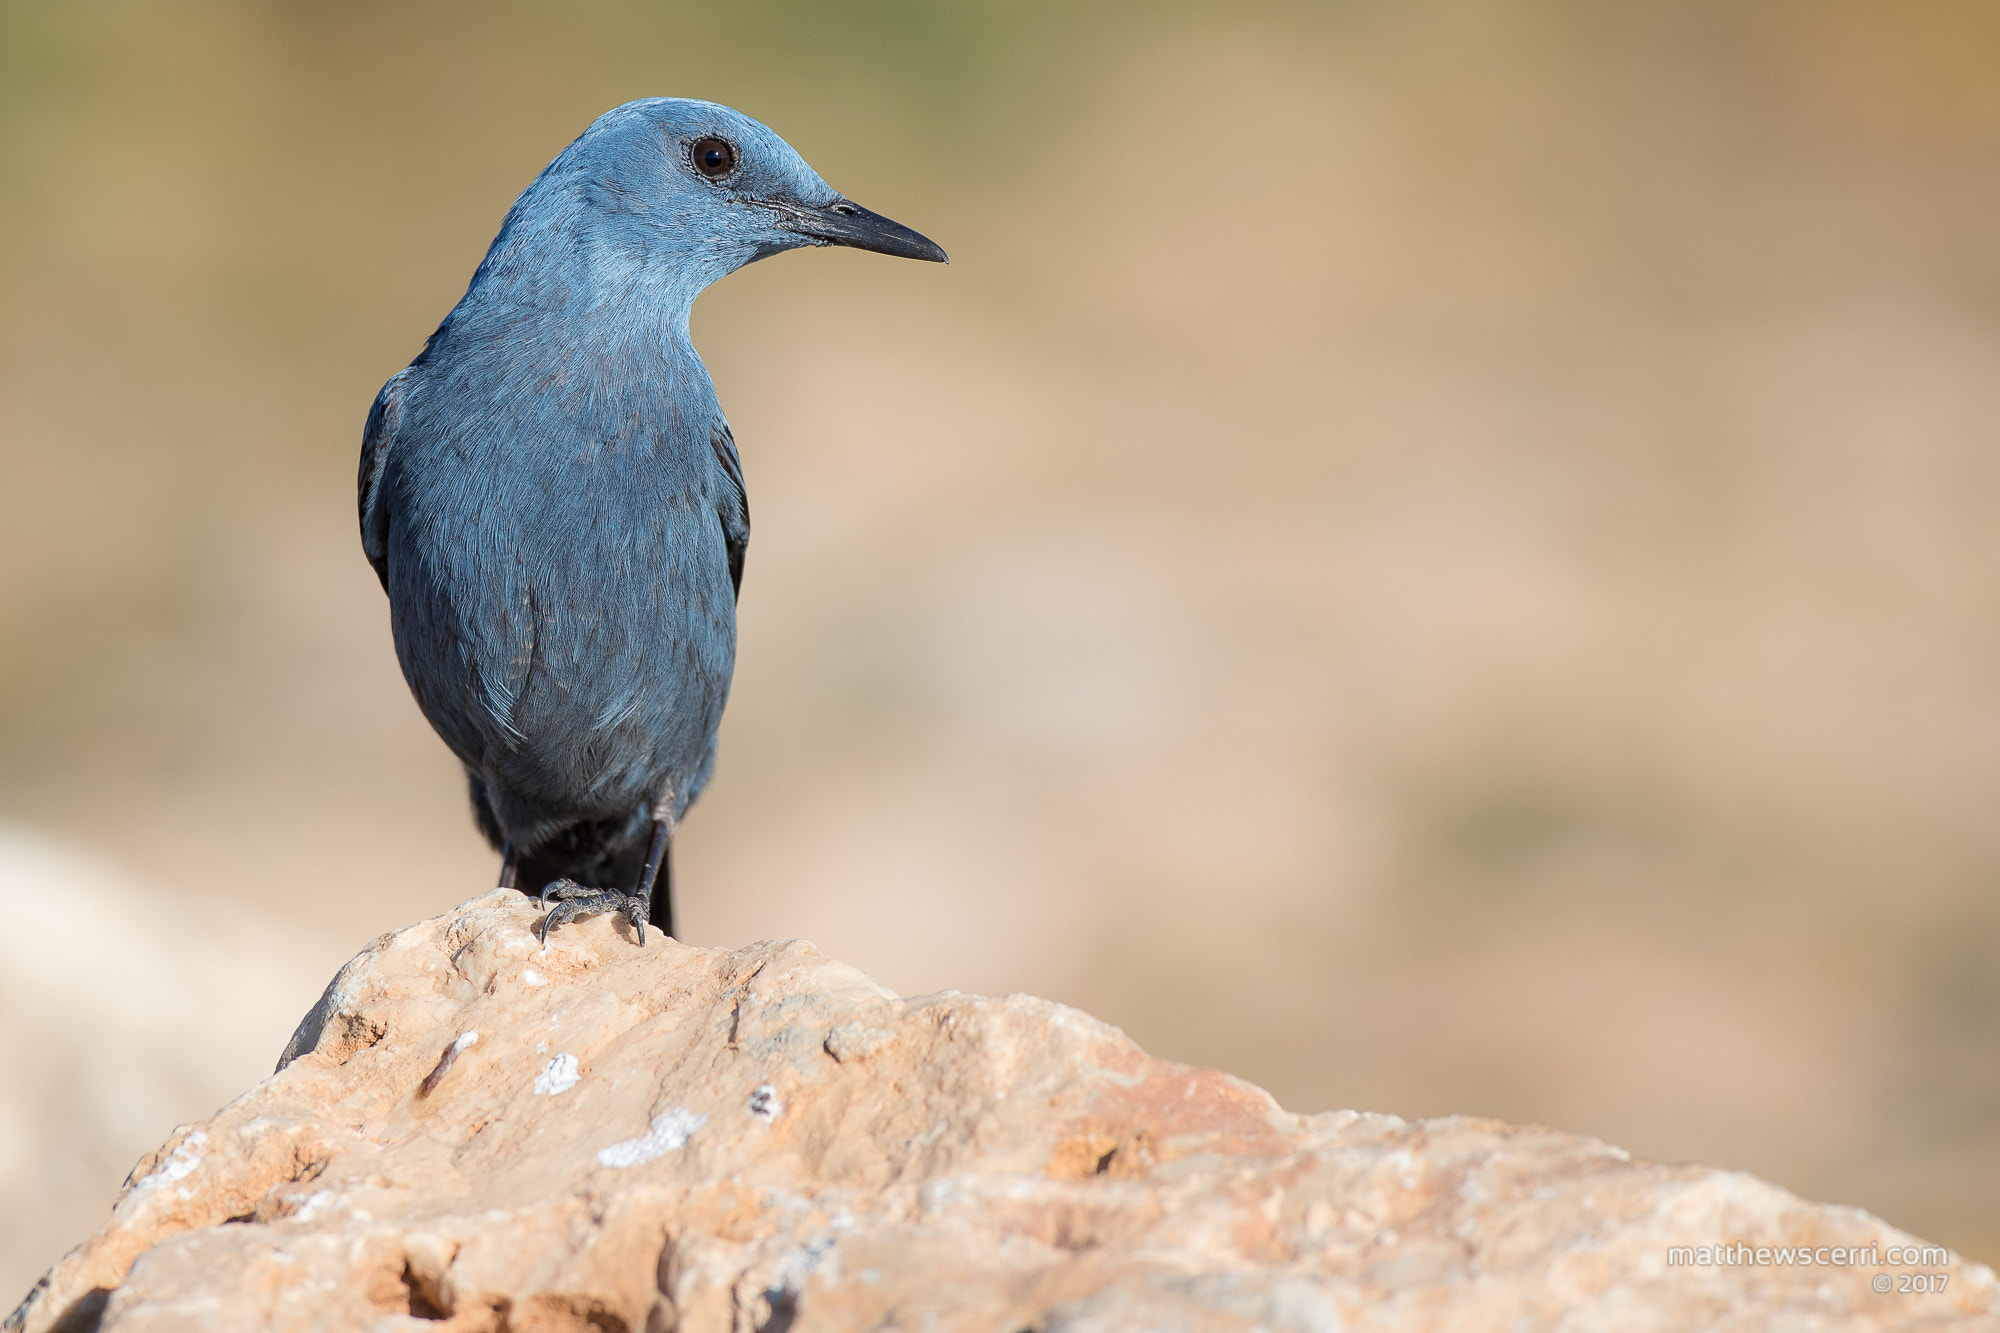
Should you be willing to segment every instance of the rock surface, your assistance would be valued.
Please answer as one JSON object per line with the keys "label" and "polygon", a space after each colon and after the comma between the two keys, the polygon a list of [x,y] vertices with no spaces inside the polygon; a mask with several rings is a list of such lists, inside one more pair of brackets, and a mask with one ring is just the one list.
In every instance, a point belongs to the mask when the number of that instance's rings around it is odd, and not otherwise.
{"label": "rock surface", "polygon": [[176,899],[73,845],[0,822],[0,980],[0,1294],[0,1314],[45,1270],[59,1248],[97,1228],[115,1198],[120,1176],[174,1124],[206,1114],[266,1074],[296,1012],[273,1015],[267,996],[294,996],[283,1007],[300,1012],[343,957],[222,901]]}
{"label": "rock surface", "polygon": [[[1580,1136],[1460,1117],[1415,1123],[1351,1111],[1299,1117],[1232,1077],[1150,1058],[1113,1027],[1039,998],[900,997],[797,940],[723,951],[634,938],[624,921],[601,915],[562,929],[539,951],[525,899],[504,890],[377,941],[342,970],[297,1033],[282,1070],[199,1125],[183,1127],[135,1168],[107,1226],[55,1266],[6,1325],[9,1330],[599,1330],[1024,1329],[1854,1330],[2000,1327],[2000,1290],[1991,1271],[1921,1244],[1861,1211],[1810,1204],[1742,1174],[1644,1162]],[[1739,1262],[1674,1262],[1671,1249],[1708,1246]],[[1762,1256],[1757,1248],[1806,1247],[1818,1263]]]}

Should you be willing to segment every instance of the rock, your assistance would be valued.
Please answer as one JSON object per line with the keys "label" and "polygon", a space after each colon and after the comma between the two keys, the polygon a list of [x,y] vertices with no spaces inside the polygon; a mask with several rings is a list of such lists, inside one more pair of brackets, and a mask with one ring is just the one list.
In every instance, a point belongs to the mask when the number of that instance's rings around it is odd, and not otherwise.
{"label": "rock", "polygon": [[[175,897],[70,844],[0,822],[0,1021],[0,1291],[14,1297],[46,1268],[56,1245],[89,1233],[104,1217],[122,1172],[170,1126],[210,1111],[269,1071],[274,1050],[340,955],[226,903]],[[272,1015],[271,996],[292,1012]]]}
{"label": "rock", "polygon": [[1845,1330],[1995,1327],[2000,1297],[1992,1271],[1911,1239],[1859,1210],[1810,1204],[1742,1174],[1645,1162],[1577,1135],[1461,1117],[1419,1122],[1351,1111],[1295,1116],[1240,1080],[1151,1058],[1109,1025],[1031,996],[902,998],[799,941],[705,950],[653,937],[640,949],[623,921],[601,915],[562,929],[539,951],[524,898],[502,890],[376,942],[340,972],[295,1036],[278,1073],[139,1162],[104,1229],[59,1262],[7,1323],[8,1330],[588,1330],[1034,1329]]}

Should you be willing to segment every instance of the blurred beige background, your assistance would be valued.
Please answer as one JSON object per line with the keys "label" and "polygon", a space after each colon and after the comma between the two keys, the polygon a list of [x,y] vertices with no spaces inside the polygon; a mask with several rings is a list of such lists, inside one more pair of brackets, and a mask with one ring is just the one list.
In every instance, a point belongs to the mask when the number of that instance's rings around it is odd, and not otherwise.
{"label": "blurred beige background", "polygon": [[949,269],[839,252],[787,255],[724,282],[696,310],[696,333],[741,442],[756,520],[720,774],[677,848],[686,936],[704,945],[799,934],[904,990],[1035,991],[1090,1008],[1165,1056],[1229,1068],[1305,1112],[1343,1106],[1546,1121],[1659,1157],[1734,1165],[2000,1260],[2000,8],[1976,2],[1135,4],[424,5],[80,0],[0,9],[0,1063],[0,1300],[94,1227],[136,1155],[260,1077],[333,969],[369,938],[486,889],[496,866],[472,830],[455,767],[407,698],[353,519],[353,465],[367,403],[455,300],[514,194],[601,109],[640,94],[712,96],[766,120],[850,195],[941,240]]}

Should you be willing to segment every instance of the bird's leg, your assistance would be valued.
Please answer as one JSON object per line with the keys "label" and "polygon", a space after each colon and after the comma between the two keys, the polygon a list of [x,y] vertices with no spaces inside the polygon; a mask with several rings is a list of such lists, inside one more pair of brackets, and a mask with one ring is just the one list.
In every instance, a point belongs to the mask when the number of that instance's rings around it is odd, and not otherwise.
{"label": "bird's leg", "polygon": [[670,859],[671,827],[666,821],[657,819],[653,823],[652,836],[646,862],[641,875],[636,895],[641,906],[640,915],[635,918],[640,945],[644,943],[646,923],[650,920],[669,938],[673,938],[672,885]]}
{"label": "bird's leg", "polygon": [[518,867],[518,860],[510,843],[502,843],[502,862],[497,887],[503,889],[515,889]]}
{"label": "bird's leg", "polygon": [[673,902],[673,881],[670,831],[665,847],[662,851],[659,875],[654,887],[649,906],[650,919],[667,937],[678,939],[675,929]]}

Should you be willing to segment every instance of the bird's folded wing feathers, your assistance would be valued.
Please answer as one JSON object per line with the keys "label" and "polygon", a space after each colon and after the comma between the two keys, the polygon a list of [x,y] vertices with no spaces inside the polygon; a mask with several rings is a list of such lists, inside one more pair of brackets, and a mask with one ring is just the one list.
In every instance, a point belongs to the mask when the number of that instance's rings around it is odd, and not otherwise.
{"label": "bird's folded wing feathers", "polygon": [[744,563],[750,532],[746,490],[732,431],[726,421],[719,414],[711,425],[710,442],[721,469],[723,483],[716,498],[717,510],[725,542],[733,591],[739,595]]}
{"label": "bird's folded wing feathers", "polygon": [[388,511],[381,492],[381,481],[402,412],[404,389],[411,371],[406,368],[387,382],[372,406],[365,427],[358,474],[358,507],[363,551],[387,590]]}

